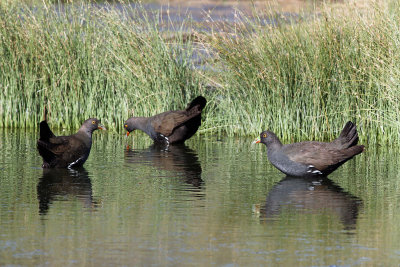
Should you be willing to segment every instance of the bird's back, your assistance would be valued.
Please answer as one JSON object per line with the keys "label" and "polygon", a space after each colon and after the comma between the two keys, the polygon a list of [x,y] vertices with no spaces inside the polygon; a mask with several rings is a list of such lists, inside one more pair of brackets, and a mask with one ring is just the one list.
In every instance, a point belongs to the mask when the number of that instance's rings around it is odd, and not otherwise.
{"label": "bird's back", "polygon": [[[81,138],[79,134],[77,133],[70,136],[55,136],[52,132],[50,135],[46,128],[47,123],[42,125],[41,126],[40,138],[37,142],[37,146],[39,153],[43,159],[43,167],[48,168],[55,167],[59,167],[63,168],[66,167],[79,166],[83,164],[86,160],[88,158],[91,146],[91,142],[85,142],[84,138]],[[43,128],[45,131],[41,132]]]}

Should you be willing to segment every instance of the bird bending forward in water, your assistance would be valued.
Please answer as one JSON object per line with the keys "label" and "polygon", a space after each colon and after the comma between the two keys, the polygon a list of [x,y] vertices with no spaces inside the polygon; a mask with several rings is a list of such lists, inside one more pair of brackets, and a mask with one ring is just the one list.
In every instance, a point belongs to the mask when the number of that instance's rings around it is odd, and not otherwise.
{"label": "bird bending forward in water", "polygon": [[127,132],[127,136],[133,131],[137,129],[145,132],[155,143],[166,143],[167,145],[177,143],[183,143],[195,134],[201,124],[201,114],[207,102],[205,98],[201,96],[198,96],[188,105],[186,109],[182,110],[167,111],[150,117],[131,117],[124,123],[124,127]]}

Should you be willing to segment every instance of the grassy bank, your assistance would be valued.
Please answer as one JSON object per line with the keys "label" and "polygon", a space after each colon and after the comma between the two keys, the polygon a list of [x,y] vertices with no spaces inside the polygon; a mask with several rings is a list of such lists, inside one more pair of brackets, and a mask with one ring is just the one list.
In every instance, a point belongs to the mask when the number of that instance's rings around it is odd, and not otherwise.
{"label": "grassy bank", "polygon": [[[87,117],[96,116],[111,128],[121,130],[123,121],[131,115],[148,116],[165,110],[183,107],[198,94],[206,96],[209,101],[200,133],[222,133],[244,135],[255,135],[267,128],[277,132],[286,140],[296,140],[308,138],[327,139],[337,134],[347,120],[355,120],[361,129],[361,139],[370,143],[399,143],[399,111],[400,51],[399,6],[395,4],[374,4],[364,9],[349,4],[344,8],[326,8],[315,17],[289,24],[278,16],[271,16],[274,25],[263,26],[264,17],[247,21],[244,17],[242,27],[231,28],[229,34],[196,33],[188,36],[183,29],[191,27],[189,20],[173,29],[173,39],[164,26],[169,22],[151,19],[130,8],[122,11],[131,14],[128,20],[117,9],[88,9],[87,5],[74,6],[60,12],[44,7],[30,11],[26,7],[15,9],[3,7],[0,11],[0,103],[0,127],[36,127],[42,116],[43,106],[48,105],[52,125],[75,129]],[[199,47],[206,48],[216,55],[212,65],[219,71],[203,70],[194,67],[193,50]]]}
{"label": "grassy bank", "polygon": [[[121,126],[126,119],[133,114],[146,116],[172,108],[186,106],[187,102],[200,93],[200,82],[191,69],[190,56],[191,46],[188,42],[183,50],[182,34],[178,31],[173,42],[166,42],[161,39],[156,25],[149,23],[146,17],[139,19],[124,19],[121,12],[113,9],[108,11],[97,9],[87,10],[88,6],[82,5],[68,8],[59,12],[52,9],[24,10],[22,15],[16,17],[16,10],[2,10],[1,18],[0,80],[3,90],[0,98],[1,104],[0,114],[2,127],[35,127],[42,118],[44,106],[48,106],[51,122],[55,126],[76,128],[86,118],[96,116],[112,128]],[[140,17],[136,13],[132,17]]]}
{"label": "grassy bank", "polygon": [[399,143],[399,89],[400,79],[399,19],[400,11],[398,5],[372,4],[364,10],[358,6],[334,7],[325,9],[314,19],[288,25],[276,20],[277,26],[264,27],[257,23],[250,23],[251,27],[239,33],[239,38],[228,36],[215,36],[213,46],[217,48],[220,60],[226,67],[223,78],[229,88],[230,104],[234,106],[229,111],[231,120],[239,119],[240,125],[236,130],[243,135],[250,130],[258,132],[267,127],[274,129],[288,139],[294,134],[296,139],[303,139],[312,136],[323,138],[333,137],[346,120],[354,120],[361,126],[362,138],[370,143],[389,142]]}

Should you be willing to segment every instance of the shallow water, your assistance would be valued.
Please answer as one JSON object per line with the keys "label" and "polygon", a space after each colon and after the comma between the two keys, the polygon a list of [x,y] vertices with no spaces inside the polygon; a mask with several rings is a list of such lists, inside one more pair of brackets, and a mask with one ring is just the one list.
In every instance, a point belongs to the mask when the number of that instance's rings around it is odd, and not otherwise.
{"label": "shallow water", "polygon": [[186,146],[170,147],[168,151],[155,147],[145,135],[135,133],[128,138],[109,132],[95,132],[92,153],[82,170],[41,170],[41,159],[35,148],[37,133],[31,132],[0,130],[0,265],[21,266],[31,265],[48,266],[83,265],[104,266],[115,265],[138,266],[160,265],[175,266],[207,266],[211,265],[246,266],[279,264],[287,266],[368,265],[397,266],[400,261],[400,208],[399,149],[368,148],[365,153],[348,162],[324,180],[293,178],[286,177],[267,163],[264,145],[251,145],[251,138],[223,138],[197,136],[188,141]]}

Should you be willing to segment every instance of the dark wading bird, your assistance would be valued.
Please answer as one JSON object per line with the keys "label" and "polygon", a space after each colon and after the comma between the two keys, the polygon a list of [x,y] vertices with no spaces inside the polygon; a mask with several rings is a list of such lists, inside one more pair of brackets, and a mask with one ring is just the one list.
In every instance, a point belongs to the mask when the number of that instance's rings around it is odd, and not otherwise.
{"label": "dark wading bird", "polygon": [[157,143],[164,143],[168,144],[181,143],[193,136],[196,132],[201,124],[201,114],[207,102],[205,98],[201,96],[197,96],[184,110],[167,111],[151,117],[131,117],[125,122],[124,127],[127,132],[127,137],[131,131],[138,129],[144,131],[152,139]]}
{"label": "dark wading bird", "polygon": [[328,175],[354,156],[364,151],[364,145],[357,145],[358,139],[358,134],[356,129],[356,125],[349,121],[346,124],[339,137],[331,142],[306,141],[297,143],[283,145],[275,134],[269,131],[265,131],[260,134],[260,138],[252,143],[264,143],[267,147],[267,156],[271,164],[284,173],[291,176]]}
{"label": "dark wading bird", "polygon": [[98,119],[94,118],[87,119],[80,128],[77,133],[69,136],[55,136],[48,126],[45,114],[45,119],[40,124],[40,137],[37,142],[37,146],[39,153],[43,159],[43,163],[42,168],[69,168],[82,166],[87,159],[90,153],[92,142],[92,132],[98,129],[105,130],[107,129],[102,125]]}

